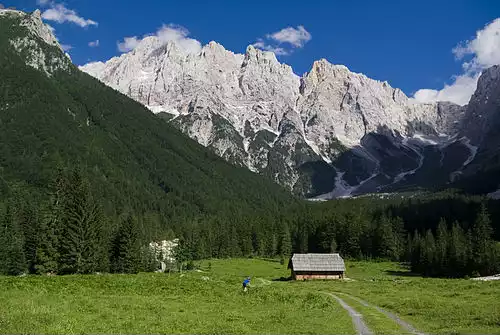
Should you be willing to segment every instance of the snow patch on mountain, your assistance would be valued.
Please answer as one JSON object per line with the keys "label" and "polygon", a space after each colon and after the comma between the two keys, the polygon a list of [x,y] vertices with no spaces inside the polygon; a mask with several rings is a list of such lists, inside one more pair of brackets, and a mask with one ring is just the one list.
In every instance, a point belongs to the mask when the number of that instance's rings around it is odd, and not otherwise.
{"label": "snow patch on mountain", "polygon": [[478,151],[478,147],[471,144],[470,141],[471,143],[470,139],[466,138],[464,138],[463,140],[462,138],[462,143],[470,150],[470,154],[466,161],[461,165],[464,167],[465,167],[469,164],[474,160],[476,156]]}
{"label": "snow patch on mountain", "polygon": [[327,200],[337,198],[347,198],[351,197],[353,192],[355,188],[347,184],[343,179],[345,172],[336,169],[335,188],[331,192],[321,195],[315,197],[310,200]]}
{"label": "snow patch on mountain", "polygon": [[[163,106],[146,106],[152,113],[156,114],[163,113],[161,112],[170,114],[174,116],[174,118],[179,116],[180,114],[181,113],[177,110],[175,109],[167,109]],[[173,120],[172,118],[171,120]]]}

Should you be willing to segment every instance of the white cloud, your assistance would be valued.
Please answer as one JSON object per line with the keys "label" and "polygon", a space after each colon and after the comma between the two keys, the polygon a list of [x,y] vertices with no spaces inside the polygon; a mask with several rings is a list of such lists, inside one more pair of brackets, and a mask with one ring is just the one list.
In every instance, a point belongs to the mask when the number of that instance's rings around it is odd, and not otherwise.
{"label": "white cloud", "polygon": [[135,36],[131,37],[125,37],[123,42],[118,42],[117,45],[119,51],[122,52],[127,52],[132,50],[135,49],[140,42],[142,40],[140,40]]}
{"label": "white cloud", "polygon": [[37,4],[43,6],[45,6],[49,4],[50,3],[52,2],[49,0],[37,0]]}
{"label": "white cloud", "polygon": [[304,27],[300,25],[296,28],[290,27],[285,28],[279,31],[272,34],[268,34],[266,38],[274,40],[280,43],[288,43],[297,48],[303,48],[304,44],[311,40],[312,36]]}
{"label": "white cloud", "polygon": [[439,90],[427,89],[420,89],[414,94],[414,98],[419,102],[449,101],[450,101],[460,105],[464,105],[468,103],[477,86],[477,81],[479,77],[479,73],[474,74],[466,74],[455,77],[453,83],[450,85],[445,85],[443,89]]}
{"label": "white cloud", "polygon": [[[312,36],[303,26],[297,26],[297,28],[289,27],[283,29],[277,32],[270,34],[266,34],[265,39],[259,38],[253,45],[253,46],[262,50],[274,52],[277,55],[288,55],[292,53],[294,49],[303,48],[306,43],[311,40]],[[284,48],[283,44],[287,44],[288,46]]]}
{"label": "white cloud", "polygon": [[253,44],[253,46],[259,49],[272,52],[276,55],[288,55],[289,53],[290,52],[281,47],[276,47],[265,43],[262,39],[258,39],[258,41]]}
{"label": "white cloud", "polygon": [[477,86],[477,82],[481,72],[483,70],[494,65],[500,64],[500,18],[497,18],[482,29],[476,32],[476,38],[462,43],[456,46],[452,51],[457,60],[462,60],[468,56],[473,56],[469,61],[465,61],[462,65],[464,72],[463,74],[455,76],[451,85],[446,85],[442,90],[422,89],[417,91],[413,97],[420,102],[445,101],[449,101],[464,105],[468,103]]}
{"label": "white cloud", "polygon": [[474,55],[473,59],[469,62],[464,63],[464,69],[474,71],[484,69],[500,63],[500,17],[485,26],[484,30],[477,31],[475,39],[466,42],[459,45],[453,49],[453,52],[458,59],[461,59],[468,55]]}
{"label": "white cloud", "polygon": [[[53,21],[60,23],[70,22],[75,24],[81,27],[93,26],[97,26],[98,23],[90,19],[86,19],[80,16],[73,10],[67,8],[62,4],[57,4],[50,1],[51,8],[45,10],[42,14],[42,18],[46,20]],[[49,2],[44,0],[38,0],[40,5],[44,5],[49,4]]]}
{"label": "white cloud", "polygon": [[73,46],[66,44],[60,44],[60,45],[63,50],[64,51],[66,52],[74,48],[73,47]]}
{"label": "white cloud", "polygon": [[89,42],[88,45],[90,47],[98,47],[100,44],[100,42],[97,38],[97,40]]}
{"label": "white cloud", "polygon": [[188,38],[189,32],[188,30],[180,26],[174,25],[163,25],[161,29],[157,33],[157,35],[161,41],[165,43],[169,41],[173,41],[183,49],[190,53],[196,53],[200,52],[202,47],[200,42],[192,38]]}
{"label": "white cloud", "polygon": [[163,25],[155,34],[151,34],[143,36],[143,38],[139,38],[136,36],[129,37],[125,37],[123,41],[117,43],[118,50],[121,52],[127,52],[132,50],[136,48],[144,38],[151,36],[156,36],[162,43],[166,43],[172,40],[179,47],[183,50],[189,53],[199,53],[202,47],[200,42],[194,39],[188,37],[190,32],[185,28],[177,25],[170,24],[168,25]]}

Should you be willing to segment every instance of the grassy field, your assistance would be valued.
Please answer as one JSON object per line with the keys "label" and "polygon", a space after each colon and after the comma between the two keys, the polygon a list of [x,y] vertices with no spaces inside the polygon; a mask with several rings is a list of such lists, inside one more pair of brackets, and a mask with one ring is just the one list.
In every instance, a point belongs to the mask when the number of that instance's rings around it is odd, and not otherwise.
{"label": "grassy field", "polygon": [[[431,279],[408,276],[398,264],[388,263],[347,262],[347,274],[351,281],[289,282],[276,280],[289,275],[286,265],[270,261],[250,259],[204,261],[200,263],[200,270],[177,274],[106,275],[51,277],[0,277],[0,333],[192,333],[215,334],[225,333],[238,334],[258,333],[267,334],[351,334],[355,332],[349,315],[336,301],[322,292],[335,293],[362,315],[369,328],[379,334],[396,334],[404,332],[395,322],[372,307],[364,306],[352,297],[356,297],[395,313],[421,331],[432,333],[500,333],[500,283],[462,280]],[[241,281],[248,275],[252,275],[252,287],[246,295],[241,291]]]}

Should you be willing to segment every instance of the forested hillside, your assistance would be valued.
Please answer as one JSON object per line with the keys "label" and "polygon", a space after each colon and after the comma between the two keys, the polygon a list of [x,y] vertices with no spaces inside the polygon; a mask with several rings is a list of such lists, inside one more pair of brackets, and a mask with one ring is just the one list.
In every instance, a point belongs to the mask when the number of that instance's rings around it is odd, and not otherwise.
{"label": "forested hillside", "polygon": [[272,182],[243,168],[234,167],[153,115],[146,108],[78,70],[57,46],[48,44],[22,24],[30,14],[0,15],[0,274],[51,273],[137,272],[154,269],[147,246],[148,241],[181,238],[180,252],[184,260],[241,256],[287,257],[293,252],[339,252],[346,258],[384,258],[411,262],[415,270],[428,275],[455,276],[486,274],[499,270],[499,252],[492,237],[500,238],[500,216],[498,202],[452,193],[412,195],[389,199],[365,198],[316,203],[299,200]]}
{"label": "forested hillside", "polygon": [[[30,14],[14,14],[0,16],[0,190],[2,203],[2,220],[10,223],[3,228],[13,232],[5,233],[4,237],[24,230],[24,237],[6,239],[12,243],[34,243],[32,249],[37,249],[39,237],[32,235],[43,234],[43,227],[57,212],[51,206],[61,206],[58,199],[66,201],[67,211],[73,211],[88,198],[89,207],[97,207],[99,220],[94,226],[101,227],[104,232],[103,241],[108,241],[126,217],[131,216],[138,227],[141,242],[169,237],[181,226],[193,222],[215,221],[226,229],[250,217],[271,216],[297,201],[277,185],[244,169],[232,166],[156,117],[146,108],[77,69],[56,46],[49,45],[20,23],[30,18]],[[85,225],[74,218],[65,218],[61,216],[54,220]],[[45,67],[45,60],[57,60],[58,67]],[[34,251],[30,251],[26,264],[33,264]],[[87,242],[82,234],[74,244]],[[84,207],[80,216],[90,215]]]}

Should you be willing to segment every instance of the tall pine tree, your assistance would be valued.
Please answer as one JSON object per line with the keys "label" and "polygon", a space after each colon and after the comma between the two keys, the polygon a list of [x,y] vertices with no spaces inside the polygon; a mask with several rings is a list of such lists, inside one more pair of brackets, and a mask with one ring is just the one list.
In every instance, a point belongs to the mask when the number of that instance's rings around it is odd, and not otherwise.
{"label": "tall pine tree", "polygon": [[72,174],[68,184],[69,188],[66,194],[63,206],[61,236],[59,236],[59,264],[61,273],[92,273],[103,269],[104,256],[106,243],[102,238],[102,232],[103,220],[101,210],[91,194],[88,182],[84,179],[79,171],[75,170]]}
{"label": "tall pine tree", "polygon": [[9,275],[17,275],[27,272],[27,267],[24,249],[24,243],[23,234],[20,226],[13,214],[13,208],[7,204],[7,208],[4,209],[3,213],[0,212],[0,274]]}
{"label": "tall pine tree", "polygon": [[489,275],[492,267],[491,261],[495,261],[491,257],[492,250],[494,249],[494,244],[492,238],[492,230],[490,217],[484,202],[480,208],[472,230],[472,254],[476,266],[476,270],[480,275]]}
{"label": "tall pine tree", "polygon": [[448,248],[448,232],[446,220],[442,217],[437,227],[436,238],[436,265],[438,269],[438,273],[442,275],[447,275],[449,271],[448,266],[448,252],[447,254]]}
{"label": "tall pine tree", "polygon": [[141,269],[142,258],[141,251],[141,245],[139,239],[139,234],[137,220],[130,215],[128,215],[122,222],[117,232],[112,245],[111,264],[111,268],[113,272],[122,273],[138,273]]}

